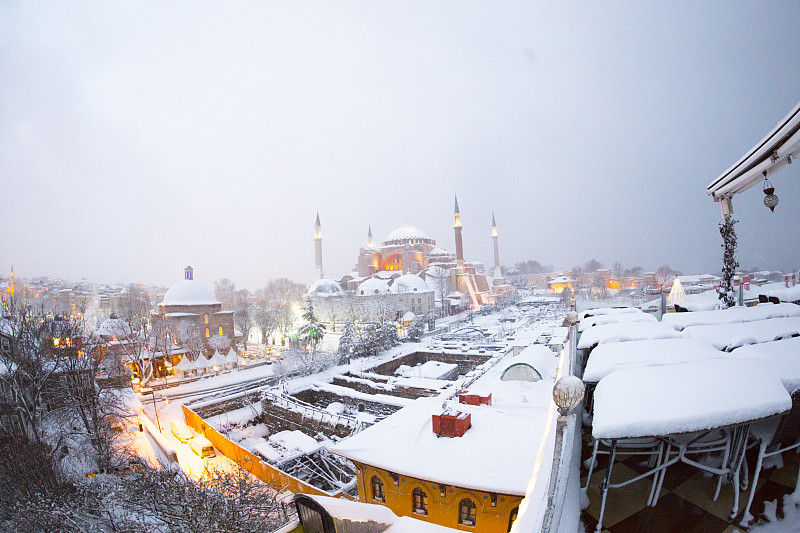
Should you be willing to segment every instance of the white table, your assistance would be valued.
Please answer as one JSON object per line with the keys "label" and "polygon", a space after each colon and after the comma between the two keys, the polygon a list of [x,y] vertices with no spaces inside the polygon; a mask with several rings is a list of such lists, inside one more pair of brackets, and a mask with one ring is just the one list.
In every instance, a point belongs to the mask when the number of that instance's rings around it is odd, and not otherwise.
{"label": "white table", "polygon": [[683,335],[667,325],[657,322],[632,322],[628,323],[606,324],[594,326],[582,332],[577,347],[579,349],[589,349],[597,345],[613,342],[622,342],[640,340],[667,338],[679,338]]}
{"label": "white table", "polygon": [[790,394],[800,387],[800,337],[792,338],[741,347],[730,352],[730,357],[752,357],[764,359],[767,363],[779,377]]}
{"label": "white table", "polygon": [[800,317],[791,317],[787,318],[776,318],[747,322],[710,325],[690,326],[683,330],[685,337],[705,339],[709,341],[716,347],[721,350],[731,351],[742,346],[767,342],[789,337],[800,334]]}
{"label": "white table", "polygon": [[[791,408],[791,398],[779,378],[761,358],[726,358],[703,360],[663,366],[649,366],[625,369],[609,374],[600,380],[595,391],[592,435],[596,439],[611,440],[610,463],[601,486],[603,497],[597,532],[601,531],[602,520],[608,489],[628,483],[632,480],[612,486],[610,480],[618,441],[648,437],[657,438],[667,443],[666,459],[650,471],[636,478],[652,475],[663,476],[666,468],[679,460],[718,475],[729,475],[733,484],[734,494],[733,517],[738,509],[739,474],[750,423],[786,412]],[[713,468],[686,458],[690,446],[700,438],[686,435],[707,432],[718,429],[726,429],[729,440],[721,467]],[[670,459],[670,447],[678,452]],[[656,500],[660,489],[660,481],[655,491]]]}
{"label": "white table", "polygon": [[596,383],[609,374],[625,369],[646,366],[660,366],[709,359],[727,358],[729,354],[716,349],[710,342],[700,339],[675,338],[667,339],[644,340],[603,344],[598,346],[592,351],[585,368],[583,376],[583,381],[588,384]]}
{"label": "white table", "polygon": [[779,304],[762,304],[750,307],[739,306],[721,310],[703,311],[684,313],[667,313],[662,318],[662,323],[669,325],[679,331],[691,326],[727,324],[743,322],[749,322],[773,318],[800,317],[800,306],[789,303]]}

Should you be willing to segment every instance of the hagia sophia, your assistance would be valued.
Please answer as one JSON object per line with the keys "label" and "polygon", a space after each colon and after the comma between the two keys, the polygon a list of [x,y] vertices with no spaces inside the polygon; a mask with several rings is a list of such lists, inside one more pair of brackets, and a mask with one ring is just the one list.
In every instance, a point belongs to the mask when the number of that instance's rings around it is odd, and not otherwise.
{"label": "hagia sophia", "polygon": [[429,318],[441,317],[465,308],[479,309],[483,305],[492,304],[496,299],[515,290],[503,280],[500,268],[497,226],[492,214],[492,236],[494,247],[494,266],[487,275],[481,262],[464,261],[461,216],[456,197],[454,215],[455,254],[441,247],[435,239],[422,229],[407,224],[394,230],[378,245],[374,243],[371,227],[368,227],[366,246],[359,250],[354,270],[338,279],[325,278],[322,261],[322,231],[319,214],[316,218],[314,238],[316,279],[307,292],[320,321],[334,323],[346,320],[371,322],[375,320],[375,312],[384,312],[388,306],[405,324],[417,316]]}

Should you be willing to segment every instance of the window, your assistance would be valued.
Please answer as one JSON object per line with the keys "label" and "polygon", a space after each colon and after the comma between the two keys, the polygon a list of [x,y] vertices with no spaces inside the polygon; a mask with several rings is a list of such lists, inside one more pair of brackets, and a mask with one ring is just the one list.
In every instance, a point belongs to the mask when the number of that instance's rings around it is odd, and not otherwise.
{"label": "window", "polygon": [[459,518],[458,523],[462,525],[473,526],[474,528],[476,521],[476,504],[469,498],[463,498],[459,504]]}
{"label": "window", "polygon": [[519,507],[515,507],[511,512],[510,514],[508,527],[508,531],[510,532],[513,524],[517,517],[519,509]]}
{"label": "window", "polygon": [[427,509],[426,502],[427,496],[425,492],[419,488],[415,488],[412,492],[413,508],[413,513],[427,516]]}
{"label": "window", "polygon": [[384,486],[381,480],[377,476],[373,476],[371,480],[372,486],[372,494],[373,500],[383,503],[384,501]]}
{"label": "window", "polygon": [[206,338],[209,338],[210,336],[210,331],[208,327],[205,330],[205,334]]}
{"label": "window", "polygon": [[219,335],[222,336],[223,334],[223,329],[221,325],[219,328]]}
{"label": "window", "polygon": [[207,325],[209,323],[208,314],[205,314],[204,317],[204,323]]}

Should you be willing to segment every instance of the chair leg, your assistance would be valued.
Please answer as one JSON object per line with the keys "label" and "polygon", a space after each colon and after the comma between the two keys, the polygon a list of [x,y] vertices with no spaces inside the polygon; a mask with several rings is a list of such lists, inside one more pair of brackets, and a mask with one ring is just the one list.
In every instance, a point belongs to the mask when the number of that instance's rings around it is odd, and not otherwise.
{"label": "chair leg", "polygon": [[593,447],[593,452],[591,458],[591,463],[588,472],[587,481],[585,485],[582,489],[585,493],[587,491],[590,483],[591,476],[593,472],[598,451],[599,444],[600,440],[595,440]]}
{"label": "chair leg", "polygon": [[[653,498],[656,494],[656,488],[658,485],[660,480],[661,470],[657,470],[654,476],[649,497],[647,501],[647,506],[655,506],[655,502],[657,498]],[[658,452],[656,464],[654,466],[657,468],[662,466],[663,462],[664,443],[662,441],[658,448]],[[651,456],[650,463],[655,457],[657,456]],[[654,465],[648,464],[648,467],[652,467]]]}
{"label": "chair leg", "polygon": [[611,444],[611,448],[609,464],[605,477],[601,482],[602,498],[600,512],[596,529],[596,533],[601,533],[602,529],[602,521],[606,504],[607,496],[609,488],[611,475],[616,453],[616,440],[613,440]]}
{"label": "chair leg", "polygon": [[[731,441],[730,439],[726,442],[724,451],[723,458],[721,465],[723,467],[727,465],[730,452]],[[712,501],[717,501],[720,491],[723,479],[723,476],[719,476],[717,485],[714,496]]]}
{"label": "chair leg", "polygon": [[762,464],[766,448],[768,444],[764,441],[759,444],[759,452],[753,476],[752,484],[750,488],[750,492],[746,506],[745,506],[742,518],[742,524],[749,522],[750,515],[749,513],[750,507],[754,498],[754,494],[756,490]]}
{"label": "chair leg", "polygon": [[[658,481],[657,487],[654,494],[651,505],[654,507],[655,506],[661,491],[666,473],[666,468],[660,471],[660,477]],[[668,462],[671,449],[671,444],[667,444],[665,454],[664,462]],[[680,453],[680,451],[677,452]]]}

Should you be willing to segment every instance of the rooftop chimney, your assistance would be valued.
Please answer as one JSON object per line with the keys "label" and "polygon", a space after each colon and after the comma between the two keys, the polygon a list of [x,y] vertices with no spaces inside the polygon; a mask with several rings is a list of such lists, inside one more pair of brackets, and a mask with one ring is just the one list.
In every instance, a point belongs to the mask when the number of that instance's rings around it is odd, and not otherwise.
{"label": "rooftop chimney", "polygon": [[471,414],[462,412],[447,410],[440,415],[432,415],[432,420],[433,432],[439,436],[452,437],[462,437],[471,426]]}

